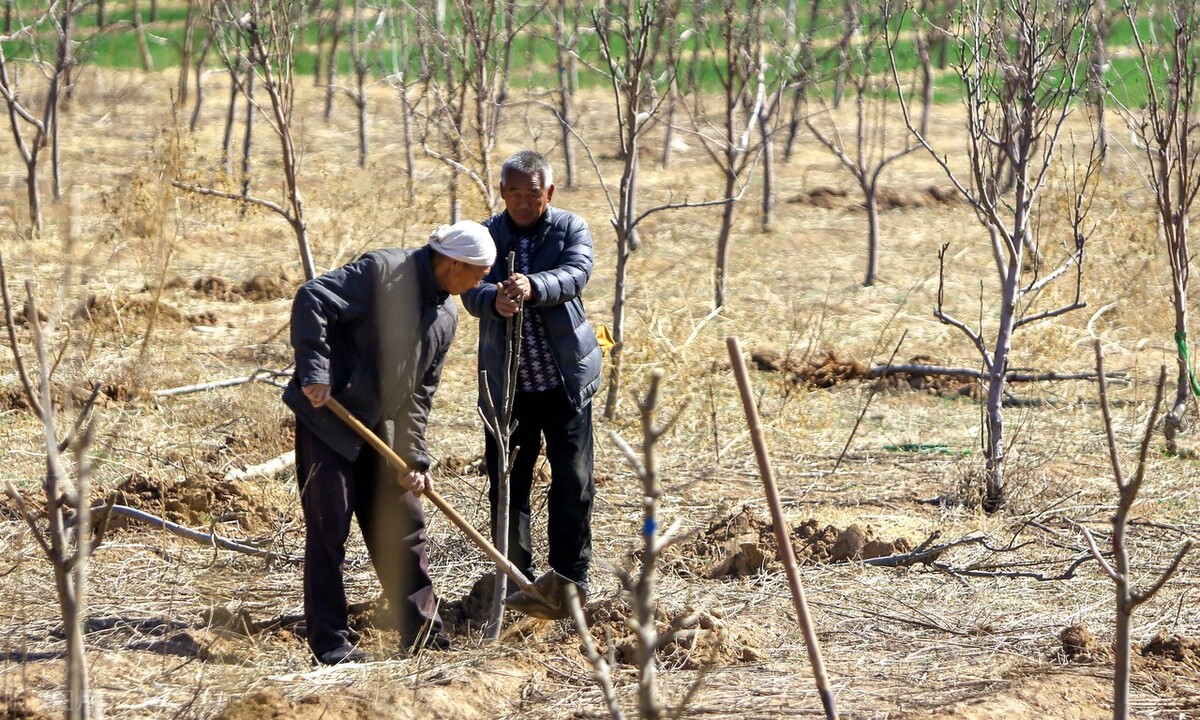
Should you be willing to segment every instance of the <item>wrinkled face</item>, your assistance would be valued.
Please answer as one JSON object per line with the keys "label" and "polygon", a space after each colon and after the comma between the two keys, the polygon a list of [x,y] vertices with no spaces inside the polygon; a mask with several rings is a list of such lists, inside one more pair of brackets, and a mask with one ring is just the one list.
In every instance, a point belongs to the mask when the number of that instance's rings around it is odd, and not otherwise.
{"label": "wrinkled face", "polygon": [[490,267],[474,265],[447,258],[435,271],[435,275],[442,288],[452,295],[459,295],[478,286],[489,271]]}
{"label": "wrinkled face", "polygon": [[524,228],[534,226],[550,204],[554,190],[554,184],[543,188],[540,178],[517,171],[509,171],[500,189],[508,214],[518,227]]}

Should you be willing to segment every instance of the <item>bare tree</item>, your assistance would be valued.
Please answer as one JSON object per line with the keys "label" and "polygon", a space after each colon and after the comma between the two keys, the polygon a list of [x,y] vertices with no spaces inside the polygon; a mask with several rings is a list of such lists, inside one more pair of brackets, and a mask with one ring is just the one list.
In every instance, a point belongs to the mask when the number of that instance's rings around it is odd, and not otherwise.
{"label": "bare tree", "polygon": [[610,221],[616,236],[616,263],[612,323],[613,346],[610,351],[609,382],[605,405],[605,418],[615,418],[621,392],[625,321],[625,302],[631,254],[639,247],[637,232],[641,222],[659,212],[670,209],[727,205],[741,196],[723,197],[709,201],[671,200],[639,211],[637,205],[638,188],[637,171],[641,145],[661,108],[663,94],[656,89],[673,81],[678,66],[664,61],[667,39],[655,39],[655,34],[664,32],[661,16],[664,7],[675,7],[655,0],[638,0],[624,14],[605,7],[593,9],[593,26],[605,65],[603,71],[611,87],[616,110],[621,175],[615,192],[599,168],[590,147],[576,133],[576,137],[591,159],[612,214]]}
{"label": "bare tree", "polygon": [[[402,135],[404,140],[406,177],[406,193],[410,203],[415,202],[416,195],[415,178],[415,163],[413,120],[415,110],[409,96],[409,91],[413,86],[417,73],[413,71],[414,47],[409,38],[409,24],[400,12],[385,13],[385,25],[386,45],[380,44],[380,63],[383,68],[384,79],[397,93],[401,106]],[[417,56],[423,59],[426,54],[422,53]]]}
{"label": "bare tree", "polygon": [[577,74],[575,68],[575,59],[579,38],[579,19],[580,9],[578,0],[571,4],[571,10],[568,14],[568,0],[556,0],[554,19],[557,55],[558,105],[559,124],[562,131],[563,165],[564,186],[569,188],[574,186],[575,170],[574,150],[571,135],[571,124],[573,120],[573,102],[577,84]]}
{"label": "bare tree", "polygon": [[791,90],[792,100],[784,148],[784,161],[791,160],[802,117],[807,111],[808,92],[816,81],[820,61],[815,51],[815,36],[819,24],[821,0],[811,0],[808,6],[809,11],[807,24],[800,35],[798,50],[795,54],[794,69],[789,83]]}
{"label": "bare tree", "polygon": [[[249,69],[243,91],[251,110],[264,118],[280,140],[285,200],[278,202],[250,195],[246,184],[243,194],[237,194],[178,180],[172,183],[180,189],[205,195],[225,198],[266,208],[283,217],[294,231],[305,276],[310,279],[316,275],[307,236],[307,223],[298,182],[299,161],[291,131],[293,108],[294,76],[294,55],[293,34],[298,28],[297,19],[303,10],[303,0],[250,1],[249,10],[236,17],[234,8],[218,0],[211,15],[216,41],[233,80],[237,84],[238,74],[232,70],[244,63]],[[260,80],[270,100],[269,109],[257,102],[251,93],[253,80]]]}
{"label": "bare tree", "polygon": [[1113,19],[1106,3],[1097,3],[1089,17],[1090,31],[1095,37],[1088,69],[1088,99],[1093,108],[1099,135],[1099,150],[1102,161],[1107,157],[1109,138],[1105,120],[1108,90],[1106,76],[1109,66],[1109,56],[1107,46],[1113,23]]}
{"label": "bare tree", "polygon": [[1190,539],[1182,545],[1166,568],[1147,589],[1139,591],[1134,589],[1127,537],[1129,516],[1145,479],[1147,458],[1166,384],[1166,368],[1162,366],[1156,387],[1154,402],[1142,436],[1136,471],[1133,477],[1127,479],[1122,470],[1107,391],[1101,343],[1098,338],[1094,343],[1100,400],[1112,468],[1118,494],[1116,510],[1111,519],[1112,531],[1111,541],[1112,561],[1107,560],[1087,528],[1081,528],[1092,554],[1105,573],[1114,583],[1116,592],[1115,655],[1113,719],[1125,720],[1129,717],[1132,617],[1134,609],[1150,600],[1178,570],[1193,543]]}
{"label": "bare tree", "polygon": [[330,76],[326,101],[326,121],[332,111],[332,91],[339,91],[347,96],[354,105],[356,113],[358,141],[358,167],[365,167],[368,151],[367,121],[368,113],[367,91],[373,56],[377,53],[384,35],[389,8],[386,2],[373,6],[369,5],[363,0],[352,0],[353,4],[349,21],[349,57],[354,77],[353,87],[335,84],[336,76]]}
{"label": "bare tree", "polygon": [[436,67],[429,75],[427,97],[432,103],[422,137],[422,145],[425,155],[443,161],[451,170],[451,221],[457,220],[460,212],[460,178],[464,176],[476,187],[488,211],[496,206],[492,154],[497,140],[494,109],[502,60],[503,44],[499,27],[502,17],[501,0],[488,0],[476,3],[465,0],[456,0],[455,7],[462,27],[455,27],[453,32],[440,31],[426,20],[427,32],[438,57]]}
{"label": "bare tree", "polygon": [[[339,55],[339,47],[342,37],[345,33],[345,25],[343,21],[344,7],[344,0],[336,0],[333,5],[319,24],[318,39],[318,56],[319,58],[323,38],[328,38],[328,47],[323,68],[324,72],[324,78],[325,100],[323,118],[327,122],[332,118],[333,99],[338,87],[337,78]],[[318,67],[314,74],[314,79],[320,82],[322,68],[318,62]]]}
{"label": "bare tree", "polygon": [[724,307],[736,202],[744,193],[763,148],[761,136],[756,142],[754,133],[764,104],[775,94],[769,86],[764,52],[753,52],[763,46],[755,41],[762,36],[763,8],[761,1],[752,3],[748,13],[733,0],[725,0],[715,32],[702,34],[716,39],[720,44],[710,48],[713,66],[721,86],[722,98],[719,118],[711,118],[697,100],[693,107],[697,136],[722,175],[724,183],[723,197],[726,201],[716,239],[716,257],[714,277],[714,308]]}
{"label": "bare tree", "polygon": [[[42,423],[46,466],[42,496],[37,508],[30,507],[26,498],[10,479],[4,482],[4,492],[14,503],[52,568],[66,644],[67,719],[84,720],[98,715],[91,700],[83,634],[83,624],[87,606],[87,567],[89,558],[102,537],[102,532],[93,536],[90,517],[90,486],[92,467],[88,454],[95,426],[92,409],[100,387],[95,386],[65,438],[59,439],[59,421],[52,397],[51,373],[56,361],[51,345],[54,326],[59,316],[56,302],[44,323],[33,283],[26,282],[26,317],[30,327],[37,365],[36,378],[30,376],[18,338],[12,304],[3,265],[0,259],[0,285],[10,346],[29,406]],[[73,472],[62,455],[70,447],[75,457]],[[60,287],[60,294],[69,284],[69,266]]]}
{"label": "bare tree", "polygon": [[[677,618],[664,632],[657,629],[655,618],[658,603],[655,592],[658,576],[658,563],[664,551],[680,540],[678,519],[663,531],[659,522],[658,508],[663,492],[657,470],[657,444],[679,417],[679,413],[661,425],[656,418],[663,372],[657,368],[652,374],[646,394],[639,403],[642,429],[641,456],[613,430],[609,436],[624,456],[643,488],[642,511],[642,543],[637,556],[631,551],[626,566],[616,570],[622,588],[630,597],[633,613],[628,623],[636,638],[635,660],[637,675],[637,717],[646,720],[683,717],[685,709],[705,678],[702,671],[690,684],[675,708],[665,708],[658,689],[658,649],[688,632]],[[609,663],[600,655],[591,639],[576,589],[572,585],[567,593],[577,631],[583,641],[585,653],[593,667],[593,675],[601,686],[609,716],[613,720],[622,720],[625,716],[619,705],[613,685]],[[640,565],[640,571],[636,575],[631,568]]]}
{"label": "bare tree", "polygon": [[615,101],[622,172],[616,201],[601,178],[613,214],[612,224],[616,233],[616,275],[614,293],[612,334],[615,345],[610,352],[610,380],[604,415],[611,420],[615,416],[620,392],[624,331],[624,308],[629,257],[638,248],[637,227],[639,219],[636,208],[639,147],[658,105],[643,106],[649,96],[645,88],[653,86],[658,57],[654,53],[663,46],[654,40],[654,33],[661,30],[659,19],[660,4],[651,0],[637,3],[628,15],[619,15],[606,8],[593,9],[593,25],[607,69],[607,75]]}
{"label": "bare tree", "polygon": [[[518,450],[511,443],[516,424],[512,408],[518,381],[523,314],[523,301],[519,299],[516,314],[507,318],[505,334],[506,341],[504,362],[505,374],[500,378],[488,378],[486,371],[480,371],[480,384],[486,408],[477,409],[490,435],[495,440],[498,461],[497,474],[497,498],[492,526],[492,540],[500,556],[508,557],[509,524],[511,492],[510,478]],[[499,567],[495,570],[490,619],[484,632],[486,639],[495,640],[499,638],[504,614],[504,602],[508,586],[508,577]],[[501,406],[496,408],[489,387],[489,383],[501,383]],[[508,277],[515,271],[516,251],[510,251],[507,260]]]}
{"label": "bare tree", "polygon": [[[974,328],[948,311],[945,302],[945,245],[939,255],[939,291],[934,316],[963,333],[976,348],[987,376],[984,447],[986,461],[983,507],[990,512],[1004,507],[1006,438],[1002,405],[1008,361],[1017,329],[1085,307],[1081,294],[1084,243],[1091,229],[1085,226],[1100,159],[1096,143],[1071,143],[1072,148],[1084,148],[1082,158],[1071,154],[1061,159],[1065,174],[1063,193],[1069,195],[1068,237],[1058,237],[1061,260],[1046,273],[1035,259],[1050,242],[1041,243],[1044,225],[1039,205],[1060,150],[1065,125],[1086,87],[1085,73],[1079,72],[1089,56],[1091,36],[1086,27],[1091,1],[1069,5],[1045,0],[1019,0],[998,4],[977,0],[962,6],[953,38],[961,48],[954,68],[964,86],[967,124],[966,176],[964,180],[944,153],[939,153],[914,123],[895,62],[895,34],[888,34],[893,76],[908,128],[945,172],[989,236],[998,282],[998,295],[989,300],[997,317],[990,343],[983,327]],[[1043,288],[1073,270],[1075,298],[1057,307],[1042,309],[1036,304]],[[1011,193],[1002,193],[996,181],[997,171],[1005,164],[1012,166],[1015,180]]]}
{"label": "bare tree", "polygon": [[1145,158],[1147,182],[1154,198],[1160,234],[1164,242],[1171,268],[1175,339],[1177,347],[1177,375],[1175,400],[1163,423],[1168,452],[1177,453],[1177,438],[1193,394],[1200,395],[1200,390],[1191,368],[1188,333],[1189,328],[1190,216],[1200,185],[1200,109],[1197,104],[1197,81],[1200,76],[1200,17],[1192,3],[1172,0],[1166,4],[1165,14],[1142,18],[1137,6],[1126,1],[1124,11],[1132,26],[1133,42],[1139,58],[1138,84],[1145,83],[1147,96],[1143,108],[1118,106]]}
{"label": "bare tree", "polygon": [[[39,179],[39,168],[42,150],[51,146],[55,197],[60,197],[61,191],[58,176],[57,135],[61,93],[76,61],[73,49],[75,44],[74,29],[75,17],[84,6],[77,0],[63,0],[38,6],[38,17],[9,35],[0,38],[0,94],[5,102],[16,149],[26,169],[26,188],[31,234],[43,230],[43,221]],[[5,46],[20,40],[29,42],[32,57],[38,58],[37,43],[41,40],[40,31],[47,26],[53,29],[55,54],[52,63],[41,63],[46,79],[45,89],[37,104],[28,103],[21,97],[33,94],[21,87],[18,69],[6,56]]]}
{"label": "bare tree", "polygon": [[852,141],[842,137],[836,123],[826,122],[824,129],[811,117],[807,119],[807,126],[821,144],[838,158],[843,168],[853,176],[863,194],[868,224],[867,265],[863,286],[873,286],[878,276],[879,248],[879,217],[878,184],[883,171],[891,164],[918,148],[906,130],[904,146],[897,147],[889,129],[890,104],[886,88],[875,74],[875,69],[883,56],[878,44],[884,37],[883,18],[877,18],[865,27],[865,41],[857,46],[848,77],[856,92],[855,102],[856,108],[854,132]]}
{"label": "bare tree", "polygon": [[848,79],[853,51],[852,46],[859,43],[862,18],[862,9],[860,0],[843,0],[842,34],[837,46],[838,63],[834,74],[833,107],[839,108],[844,96],[845,85]]}

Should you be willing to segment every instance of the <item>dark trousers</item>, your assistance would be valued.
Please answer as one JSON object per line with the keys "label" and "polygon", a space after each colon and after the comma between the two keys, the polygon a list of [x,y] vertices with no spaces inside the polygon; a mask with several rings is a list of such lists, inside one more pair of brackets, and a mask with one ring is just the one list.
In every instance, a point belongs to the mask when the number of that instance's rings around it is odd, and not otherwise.
{"label": "dark trousers", "polygon": [[317,654],[348,644],[348,609],[343,576],[345,549],[352,516],[356,516],[390,611],[389,623],[398,629],[405,644],[413,641],[423,624],[429,621],[436,632],[442,625],[428,568],[425,521],[420,499],[398,486],[394,472],[370,446],[364,447],[356,461],[345,460],[299,420],[296,429],[296,464],[306,531],[305,560],[303,575],[305,615],[309,647]]}
{"label": "dark trousers", "polygon": [[[574,410],[562,387],[543,392],[516,392],[514,403],[514,416],[518,421],[509,446],[519,448],[510,476],[510,495],[508,541],[508,558],[532,579],[536,574],[532,559],[532,546],[530,529],[531,493],[535,465],[544,435],[547,458],[551,472],[551,483],[547,494],[548,517],[548,558],[551,568],[571,580],[586,583],[591,555],[591,512],[594,498],[592,416],[591,403],[579,411]],[[491,523],[494,538],[497,525],[498,470],[496,441],[487,433],[485,455],[490,481]]]}

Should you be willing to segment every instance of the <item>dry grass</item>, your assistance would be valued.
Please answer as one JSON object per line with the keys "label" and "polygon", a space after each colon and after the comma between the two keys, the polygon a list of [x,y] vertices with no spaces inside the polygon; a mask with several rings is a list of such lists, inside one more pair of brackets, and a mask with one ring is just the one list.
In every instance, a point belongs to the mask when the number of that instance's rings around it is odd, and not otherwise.
{"label": "dry grass", "polygon": [[[607,438],[610,429],[633,439],[639,428],[633,401],[653,368],[665,370],[663,413],[688,408],[660,449],[664,519],[680,518],[696,532],[744,503],[766,515],[741,408],[725,359],[724,338],[735,333],[748,351],[770,349],[802,361],[831,351],[845,361],[883,362],[906,330],[898,359],[924,354],[948,365],[975,365],[970,344],[932,318],[939,243],[951,241],[946,297],[959,317],[974,318],[996,283],[983,233],[963,205],[911,207],[884,213],[880,284],[863,289],[865,216],[851,207],[829,209],[782,201],[821,185],[853,189],[832,158],[808,142],[780,169],[776,230],[761,235],[754,202],[738,211],[727,307],[710,317],[715,210],[655,215],[643,230],[644,247],[631,259],[626,396],[617,420],[598,423],[595,594],[611,601],[617,583],[603,568],[624,560],[640,531],[640,488]],[[88,640],[94,681],[110,717],[252,717],[256,706],[294,717],[597,718],[603,706],[576,643],[562,627],[521,620],[498,645],[461,635],[453,653],[407,659],[393,653],[386,632],[368,630],[367,643],[387,660],[367,666],[314,671],[288,620],[301,609],[299,570],[191,545],[168,535],[129,527],[115,532],[92,561],[91,613],[98,623]],[[174,144],[165,98],[172,77],[88,72],[64,125],[63,174],[83,203],[80,280],[69,292],[69,308],[94,295],[112,310],[102,319],[60,325],[58,338],[68,344],[56,377],[65,389],[86,379],[147,392],[288,365],[287,299],[256,301],[194,290],[195,279],[297,278],[298,261],[292,233],[275,217],[217,202],[163,193],[158,170],[176,165],[216,183],[224,94],[213,79],[203,126],[195,137]],[[956,568],[987,566],[1057,575],[1085,548],[1074,522],[1103,531],[1115,497],[1093,387],[1083,382],[1015,387],[1014,393],[1043,406],[1010,408],[1012,512],[989,518],[962,505],[919,502],[969,496],[980,475],[979,405],[971,399],[888,389],[876,394],[837,474],[830,473],[871,390],[861,382],[820,390],[794,385],[783,372],[752,375],[788,517],[843,528],[854,523],[917,542],[938,530],[943,542],[981,533],[990,545],[954,547],[941,560]],[[1107,667],[1068,663],[1059,653],[1059,631],[1082,622],[1108,642],[1112,600],[1110,583],[1088,562],[1068,581],[963,577],[922,567],[890,569],[853,564],[805,565],[803,575],[839,707],[853,718],[940,717],[1098,717],[1105,714]],[[1099,191],[1084,290],[1090,308],[1017,336],[1013,365],[1074,372],[1092,368],[1087,321],[1101,306],[1117,303],[1094,322],[1112,368],[1129,372],[1134,382],[1115,391],[1118,431],[1131,452],[1159,364],[1172,361],[1169,272],[1156,244],[1152,215],[1130,157],[1118,148]],[[416,244],[445,217],[444,172],[423,161],[416,206],[406,204],[395,98],[379,88],[372,99],[372,157],[365,172],[353,167],[355,140],[349,112],[322,124],[318,92],[302,87],[303,187],[318,268],[333,268],[368,248]],[[290,448],[289,416],[271,385],[256,383],[193,395],[113,400],[103,409],[97,480],[107,492],[133,476],[169,489],[184,478],[196,483],[275,456]],[[714,718],[819,716],[820,710],[782,573],[715,581],[667,572],[659,590],[664,612],[695,606],[714,612],[759,658],[713,666],[689,713]],[[0,505],[0,695],[25,696],[52,713],[62,706],[61,651],[51,581],[24,526]],[[447,467],[439,482],[448,499],[479,527],[486,520],[486,483],[470,466],[482,453],[481,425],[475,413],[475,324],[464,312],[430,425],[430,446]],[[1197,435],[1188,434],[1181,457],[1154,456],[1133,534],[1135,564],[1152,576],[1183,537],[1200,534],[1193,480]],[[52,203],[46,238],[24,241],[22,181],[11,146],[1,145],[0,182],[11,188],[0,212],[0,245],[13,284],[33,278],[48,298],[63,265],[57,234],[66,221]],[[286,473],[241,487],[257,512],[213,522],[216,531],[295,554],[303,540],[293,479]],[[556,202],[587,217],[596,236],[596,271],[586,298],[591,318],[604,322],[612,301],[613,245],[598,181],[581,161],[577,188],[558,187]],[[1200,675],[1195,665],[1144,663],[1134,671],[1134,700],[1138,717],[1195,717]],[[1196,559],[1134,618],[1139,644],[1159,632],[1200,637]],[[432,517],[432,559],[441,594],[450,602],[465,595],[487,565],[443,517]],[[719,181],[701,151],[692,149],[667,170],[643,163],[643,207],[681,194],[712,197]],[[20,408],[0,412],[5,477],[33,493],[42,475],[36,423]],[[538,146],[553,152],[550,119],[513,109],[497,156],[529,143],[528,127],[539,129]],[[884,184],[905,189],[949,185],[930,160],[915,154],[889,171]],[[585,100],[580,130],[601,157],[613,147],[605,95]],[[378,592],[365,550],[356,543],[347,575],[352,600],[372,600]],[[162,301],[178,314],[162,317],[141,363],[149,291],[166,278]],[[255,191],[272,194],[273,139],[259,131]],[[261,628],[248,636],[210,625],[213,607],[242,612]],[[940,107],[933,135],[953,154],[960,111]],[[670,668],[662,675],[665,696],[678,699],[696,671]],[[615,678],[629,707],[632,669],[619,667]],[[8,398],[18,383],[9,363],[0,379]],[[943,445],[948,452],[903,452],[911,445]],[[467,216],[484,214],[477,198],[468,197]],[[1066,228],[1049,215],[1046,237]]]}

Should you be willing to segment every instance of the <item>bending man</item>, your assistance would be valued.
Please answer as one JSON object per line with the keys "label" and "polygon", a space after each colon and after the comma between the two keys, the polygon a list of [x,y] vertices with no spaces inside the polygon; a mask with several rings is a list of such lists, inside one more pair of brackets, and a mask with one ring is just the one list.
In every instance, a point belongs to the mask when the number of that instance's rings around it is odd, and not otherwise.
{"label": "bending man", "polygon": [[[306,534],[303,582],[307,640],[317,662],[327,664],[368,659],[366,653],[354,646],[357,635],[349,628],[343,568],[351,517],[356,515],[391,616],[406,649],[423,636],[428,647],[447,648],[428,567],[425,521],[419,495],[429,484],[425,427],[447,350],[457,328],[457,308],[448,297],[476,287],[495,260],[495,247],[485,228],[471,221],[438,228],[425,246],[415,250],[388,249],[366,253],[362,258],[303,284],[293,301],[290,339],[295,352],[295,373],[282,398],[296,414],[296,463]],[[333,396],[393,448],[412,470],[402,477],[370,446],[324,405]]]}

